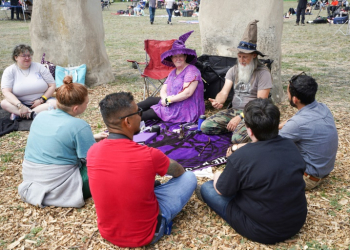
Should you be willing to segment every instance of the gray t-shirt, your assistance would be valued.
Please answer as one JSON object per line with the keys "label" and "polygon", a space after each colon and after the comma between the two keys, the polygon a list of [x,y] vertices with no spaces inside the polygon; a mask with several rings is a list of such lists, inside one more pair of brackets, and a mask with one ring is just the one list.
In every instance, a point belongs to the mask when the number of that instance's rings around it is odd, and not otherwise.
{"label": "gray t-shirt", "polygon": [[301,109],[290,119],[288,121],[279,132],[279,136],[293,140],[300,152],[306,164],[306,173],[316,177],[322,178],[329,174],[333,170],[338,146],[338,136],[336,126],[331,112],[325,104],[314,101]]}
{"label": "gray t-shirt", "polygon": [[[26,70],[20,70],[16,64],[7,67],[3,73],[1,81],[1,89],[8,88],[12,89],[12,93],[23,103],[27,105],[31,105],[33,101],[41,97],[45,93],[48,88],[48,84],[55,84],[55,81],[48,69],[41,64],[32,61],[30,68]],[[28,72],[29,76],[25,76]]]}
{"label": "gray t-shirt", "polygon": [[243,110],[245,106],[248,102],[257,98],[257,94],[259,90],[270,89],[272,88],[272,80],[270,72],[267,67],[260,67],[255,70],[250,81],[250,84],[245,84],[243,85],[235,83],[235,73],[237,70],[237,65],[233,66],[235,67],[230,68],[226,74],[225,78],[233,82],[234,96],[232,102],[232,108],[238,110]]}
{"label": "gray t-shirt", "polygon": [[175,1],[173,0],[166,0],[166,9],[173,9],[173,5]]}
{"label": "gray t-shirt", "polygon": [[151,7],[155,8],[156,6],[157,0],[149,0],[149,7]]}

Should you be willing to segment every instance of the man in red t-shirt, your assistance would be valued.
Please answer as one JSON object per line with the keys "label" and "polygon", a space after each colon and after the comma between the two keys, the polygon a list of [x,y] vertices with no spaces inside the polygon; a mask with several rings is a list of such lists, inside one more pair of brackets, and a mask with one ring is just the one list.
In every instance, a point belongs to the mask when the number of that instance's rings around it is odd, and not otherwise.
{"label": "man in red t-shirt", "polygon": [[[100,102],[100,110],[104,121],[109,131],[108,138],[93,145],[88,152],[87,157],[88,174],[91,193],[95,203],[99,231],[103,238],[120,247],[138,247],[157,242],[162,236],[171,223],[172,219],[179,213],[190,198],[197,184],[197,180],[193,172],[185,172],[182,166],[175,161],[170,159],[159,150],[138,144],[132,141],[133,135],[139,132],[142,111],[135,102],[131,93],[121,92],[108,95]],[[161,176],[167,174],[173,176],[167,183],[154,187],[155,178],[157,174]]]}

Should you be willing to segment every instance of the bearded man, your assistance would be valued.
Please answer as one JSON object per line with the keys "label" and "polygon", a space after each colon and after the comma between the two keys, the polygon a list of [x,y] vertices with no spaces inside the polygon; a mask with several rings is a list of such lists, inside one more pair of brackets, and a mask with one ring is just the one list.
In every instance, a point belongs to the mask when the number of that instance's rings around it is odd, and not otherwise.
{"label": "bearded man", "polygon": [[265,56],[256,49],[257,37],[257,24],[258,20],[254,20],[248,24],[242,39],[237,48],[238,63],[227,72],[223,89],[218,93],[215,99],[208,98],[214,108],[221,109],[226,101],[231,90],[233,87],[234,95],[232,102],[232,108],[221,111],[210,117],[203,122],[201,126],[202,132],[206,134],[217,134],[233,132],[231,141],[236,144],[246,142],[250,140],[247,134],[244,120],[244,116],[242,111],[248,102],[257,98],[268,98],[272,84],[272,78],[269,69],[258,60],[258,55]]}

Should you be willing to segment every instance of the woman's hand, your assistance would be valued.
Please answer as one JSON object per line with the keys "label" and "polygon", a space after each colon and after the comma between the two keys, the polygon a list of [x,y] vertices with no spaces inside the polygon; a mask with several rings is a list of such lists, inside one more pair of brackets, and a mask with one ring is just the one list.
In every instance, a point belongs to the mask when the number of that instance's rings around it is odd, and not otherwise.
{"label": "woman's hand", "polygon": [[42,104],[43,104],[43,102],[41,98],[37,99],[32,102],[31,110],[32,109]]}
{"label": "woman's hand", "polygon": [[31,113],[31,109],[30,109],[24,105],[23,104],[19,110],[21,119],[22,118],[28,117],[26,116],[28,115],[26,114]]}
{"label": "woman's hand", "polygon": [[105,132],[101,132],[99,133],[94,135],[94,138],[96,142],[100,142],[99,141],[108,137],[109,133]]}
{"label": "woman's hand", "polygon": [[165,98],[163,99],[162,97],[161,102],[162,106],[165,107],[166,105]]}

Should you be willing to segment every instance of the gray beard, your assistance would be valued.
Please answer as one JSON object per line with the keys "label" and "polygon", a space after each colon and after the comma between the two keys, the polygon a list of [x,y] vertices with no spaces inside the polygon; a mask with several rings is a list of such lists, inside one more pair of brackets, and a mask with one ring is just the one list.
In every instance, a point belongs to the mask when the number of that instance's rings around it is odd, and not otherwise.
{"label": "gray beard", "polygon": [[254,70],[254,58],[249,64],[249,65],[244,66],[239,63],[238,64],[238,82],[243,82],[244,84],[248,84],[250,80]]}

